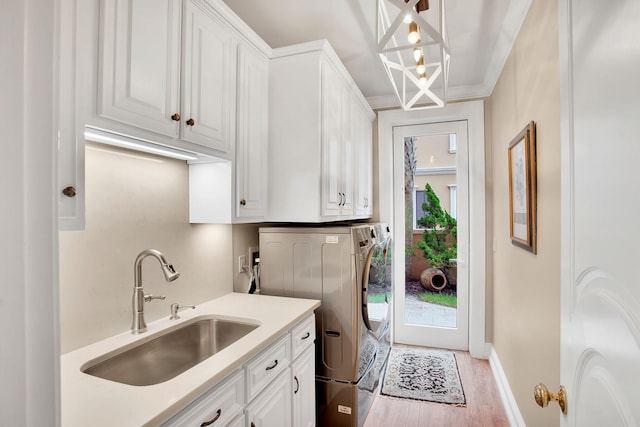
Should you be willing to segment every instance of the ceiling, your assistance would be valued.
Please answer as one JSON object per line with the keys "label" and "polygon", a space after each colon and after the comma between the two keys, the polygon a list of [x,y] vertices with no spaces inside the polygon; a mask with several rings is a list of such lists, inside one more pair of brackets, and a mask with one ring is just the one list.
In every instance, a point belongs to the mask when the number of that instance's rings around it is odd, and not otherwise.
{"label": "ceiling", "polygon": [[[312,1],[290,0],[223,0],[233,11],[273,48],[322,39],[328,40],[373,108],[389,107],[399,105],[375,48],[375,32],[376,0],[326,0]],[[451,53],[451,62],[449,76],[448,100],[475,98],[490,95],[532,0],[444,0]]]}

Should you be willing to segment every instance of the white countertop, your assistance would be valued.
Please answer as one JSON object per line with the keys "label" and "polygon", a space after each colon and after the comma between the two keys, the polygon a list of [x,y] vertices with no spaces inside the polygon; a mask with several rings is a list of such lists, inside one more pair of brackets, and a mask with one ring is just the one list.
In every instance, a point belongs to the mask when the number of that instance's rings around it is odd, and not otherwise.
{"label": "white countertop", "polygon": [[[61,383],[62,425],[66,427],[83,426],[154,426],[164,421],[242,365],[297,323],[310,315],[321,303],[316,300],[232,293],[196,306],[195,310],[180,311],[180,320],[169,320],[168,317],[149,323],[147,332],[135,336],[128,331],[68,353],[61,356]],[[81,367],[92,359],[139,340],[144,340],[164,329],[203,315],[212,315],[260,321],[260,326],[228,347],[181,374],[163,383],[147,386],[132,386],[103,379],[80,372]]]}

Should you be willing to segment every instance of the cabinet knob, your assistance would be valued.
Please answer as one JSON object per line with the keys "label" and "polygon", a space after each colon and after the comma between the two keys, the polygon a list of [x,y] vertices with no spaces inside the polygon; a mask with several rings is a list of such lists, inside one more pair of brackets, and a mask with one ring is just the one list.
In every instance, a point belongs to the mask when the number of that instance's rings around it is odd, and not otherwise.
{"label": "cabinet knob", "polygon": [[172,115],[171,118],[174,121],[179,121],[181,117],[180,118],[180,114],[176,113]]}
{"label": "cabinet knob", "polygon": [[245,206],[247,202],[246,201],[245,199],[241,199],[240,201],[240,205]]}
{"label": "cabinet knob", "polygon": [[68,186],[62,190],[62,193],[66,196],[71,198],[76,196],[76,191],[75,187],[71,186]]}
{"label": "cabinet knob", "polygon": [[186,123],[189,126],[194,126],[195,124],[195,120],[192,118],[191,118],[187,120]]}

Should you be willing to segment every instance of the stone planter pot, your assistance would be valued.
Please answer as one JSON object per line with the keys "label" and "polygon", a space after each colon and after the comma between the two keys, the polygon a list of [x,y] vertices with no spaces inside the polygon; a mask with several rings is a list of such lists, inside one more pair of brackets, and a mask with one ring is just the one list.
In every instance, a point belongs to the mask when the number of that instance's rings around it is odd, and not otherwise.
{"label": "stone planter pot", "polygon": [[430,268],[425,270],[421,273],[420,280],[421,285],[424,289],[429,290],[441,291],[443,289],[447,286],[447,278],[441,269]]}

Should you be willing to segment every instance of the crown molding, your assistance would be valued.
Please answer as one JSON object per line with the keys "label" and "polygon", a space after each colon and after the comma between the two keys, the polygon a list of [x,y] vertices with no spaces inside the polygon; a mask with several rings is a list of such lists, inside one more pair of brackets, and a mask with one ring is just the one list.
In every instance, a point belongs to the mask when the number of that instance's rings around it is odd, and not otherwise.
{"label": "crown molding", "polygon": [[488,95],[492,93],[495,86],[509,55],[530,7],[532,0],[515,0],[510,2],[502,27],[490,58],[484,80],[483,85],[488,91]]}

